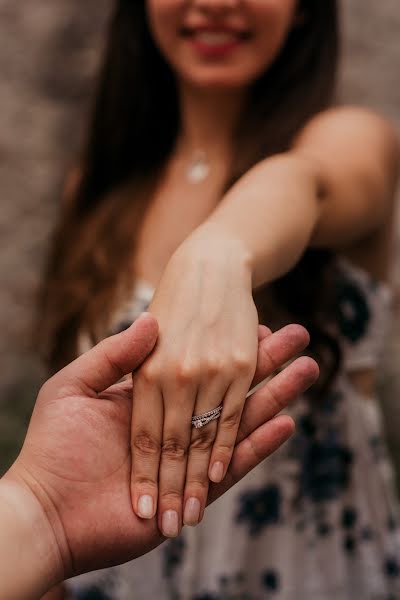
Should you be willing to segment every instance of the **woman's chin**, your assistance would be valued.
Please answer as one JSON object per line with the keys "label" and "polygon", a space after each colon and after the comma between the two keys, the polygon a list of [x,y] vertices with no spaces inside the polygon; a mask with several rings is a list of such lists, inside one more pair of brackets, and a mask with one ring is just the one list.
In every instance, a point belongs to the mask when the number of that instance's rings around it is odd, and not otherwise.
{"label": "woman's chin", "polygon": [[245,77],[239,74],[230,74],[226,73],[222,74],[203,73],[201,74],[191,75],[184,78],[186,84],[194,88],[203,89],[209,91],[222,91],[246,89],[248,87],[253,83],[254,78]]}

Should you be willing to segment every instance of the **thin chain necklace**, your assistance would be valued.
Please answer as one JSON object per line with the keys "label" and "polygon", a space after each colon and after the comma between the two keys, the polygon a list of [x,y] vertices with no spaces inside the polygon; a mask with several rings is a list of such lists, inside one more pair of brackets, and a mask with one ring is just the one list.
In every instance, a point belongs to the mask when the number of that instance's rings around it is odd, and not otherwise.
{"label": "thin chain necklace", "polygon": [[197,184],[201,183],[206,180],[209,175],[211,170],[211,166],[208,158],[206,153],[202,150],[197,150],[191,160],[188,164],[185,171],[186,178],[189,182],[193,184]]}

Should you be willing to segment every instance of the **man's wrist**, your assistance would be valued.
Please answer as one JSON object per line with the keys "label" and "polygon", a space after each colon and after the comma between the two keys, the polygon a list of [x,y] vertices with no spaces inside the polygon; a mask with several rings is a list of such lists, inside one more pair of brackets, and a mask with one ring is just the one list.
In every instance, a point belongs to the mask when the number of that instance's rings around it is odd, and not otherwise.
{"label": "man's wrist", "polygon": [[55,535],[45,510],[38,498],[24,481],[12,469],[0,480],[0,579],[1,583],[0,600],[27,600],[39,598],[52,587],[64,579],[64,572],[62,559]]}

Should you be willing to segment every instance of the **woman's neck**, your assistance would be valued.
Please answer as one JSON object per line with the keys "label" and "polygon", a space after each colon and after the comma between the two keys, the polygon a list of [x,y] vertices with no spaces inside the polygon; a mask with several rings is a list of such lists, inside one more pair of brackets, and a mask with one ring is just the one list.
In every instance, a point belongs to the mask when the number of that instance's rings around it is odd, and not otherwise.
{"label": "woman's neck", "polygon": [[195,88],[185,85],[181,85],[180,92],[181,116],[182,120],[180,142],[181,150],[189,153],[201,150],[210,155],[218,155],[225,154],[230,151],[234,132],[238,122],[245,98],[245,92],[241,90],[224,90],[220,91]]}

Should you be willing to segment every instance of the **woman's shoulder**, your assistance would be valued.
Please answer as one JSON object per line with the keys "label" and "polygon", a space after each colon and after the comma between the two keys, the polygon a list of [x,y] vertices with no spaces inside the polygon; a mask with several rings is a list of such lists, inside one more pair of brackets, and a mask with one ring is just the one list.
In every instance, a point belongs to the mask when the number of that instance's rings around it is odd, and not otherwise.
{"label": "woman's shoulder", "polygon": [[362,268],[378,279],[387,279],[390,271],[391,242],[395,199],[395,193],[400,167],[400,146],[394,126],[385,117],[370,109],[359,106],[334,106],[318,114],[307,123],[295,141],[294,150],[318,162],[321,167],[330,190],[335,192],[335,201],[338,213],[345,213],[351,204],[356,211],[358,204],[365,204],[369,197],[365,190],[375,190],[371,197],[375,203],[377,197],[383,213],[380,226],[365,238],[357,239],[349,246],[340,246],[340,252],[355,265]]}
{"label": "woman's shoulder", "polygon": [[364,143],[366,140],[385,145],[387,152],[391,153],[399,161],[400,149],[398,135],[394,126],[389,119],[372,109],[366,107],[354,105],[337,105],[318,113],[308,120],[295,139],[295,146],[312,141],[317,144],[319,140],[330,138],[333,142],[342,140],[346,141],[350,139],[354,142]]}

